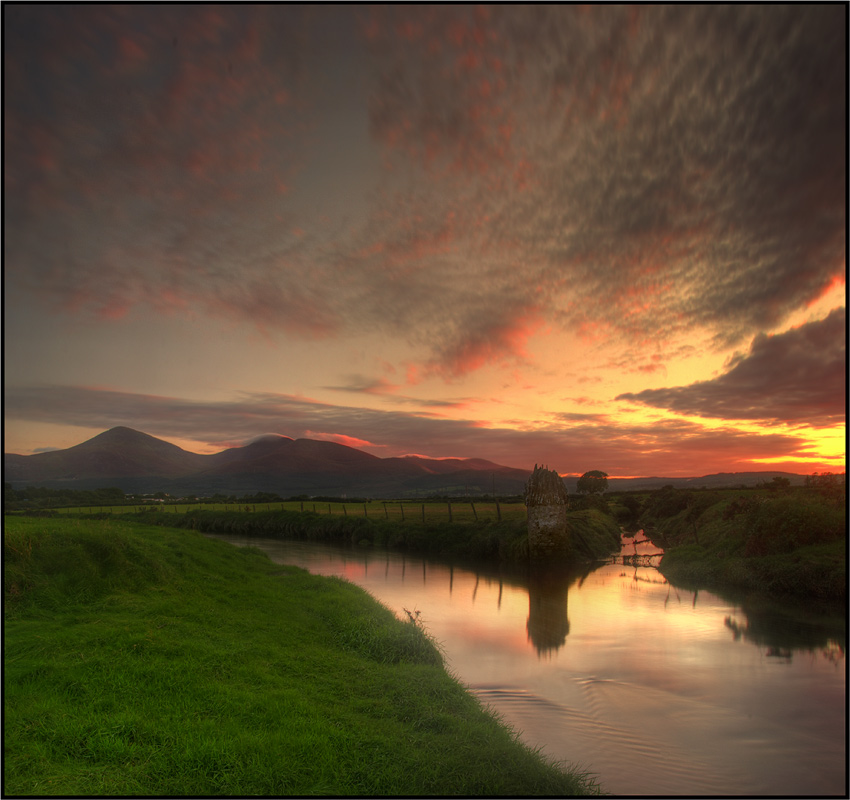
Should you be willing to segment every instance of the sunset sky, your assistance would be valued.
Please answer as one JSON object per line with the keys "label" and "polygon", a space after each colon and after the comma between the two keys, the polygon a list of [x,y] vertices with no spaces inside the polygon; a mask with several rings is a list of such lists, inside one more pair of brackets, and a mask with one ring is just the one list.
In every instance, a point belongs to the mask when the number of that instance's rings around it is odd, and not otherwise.
{"label": "sunset sky", "polygon": [[527,470],[542,462],[566,475],[599,468],[612,476],[684,476],[751,470],[845,471],[846,6],[615,6],[39,5],[4,5],[4,451],[25,454],[70,446],[122,424],[205,454],[269,433],[338,441],[380,456],[479,457]]}

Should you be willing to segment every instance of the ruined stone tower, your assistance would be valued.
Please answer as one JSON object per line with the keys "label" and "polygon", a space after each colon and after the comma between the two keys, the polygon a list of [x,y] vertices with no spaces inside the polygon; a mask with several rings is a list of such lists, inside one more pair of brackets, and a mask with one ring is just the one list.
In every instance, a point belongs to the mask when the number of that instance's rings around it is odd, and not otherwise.
{"label": "ruined stone tower", "polygon": [[532,559],[566,555],[570,549],[566,518],[567,502],[567,492],[562,480],[556,471],[536,466],[526,486],[525,493],[525,502],[527,509],[529,554]]}

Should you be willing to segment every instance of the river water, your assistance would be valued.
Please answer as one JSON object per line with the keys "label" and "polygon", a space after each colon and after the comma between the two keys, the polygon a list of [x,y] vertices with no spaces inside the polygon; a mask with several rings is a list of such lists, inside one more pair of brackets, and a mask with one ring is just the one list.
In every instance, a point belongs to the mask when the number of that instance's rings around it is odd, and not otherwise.
{"label": "river water", "polygon": [[[430,634],[442,645],[448,670],[520,733],[523,740],[555,759],[578,765],[595,774],[604,791],[619,795],[833,795],[846,796],[846,635],[843,626],[796,608],[753,601],[734,602],[707,591],[696,592],[671,586],[654,567],[615,563],[575,572],[460,566],[387,551],[237,536],[212,536],[238,545],[262,548],[275,562],[300,566],[315,574],[341,576],[365,589],[404,620],[406,610],[417,612]],[[658,552],[651,544],[634,545],[624,537],[623,554]]]}

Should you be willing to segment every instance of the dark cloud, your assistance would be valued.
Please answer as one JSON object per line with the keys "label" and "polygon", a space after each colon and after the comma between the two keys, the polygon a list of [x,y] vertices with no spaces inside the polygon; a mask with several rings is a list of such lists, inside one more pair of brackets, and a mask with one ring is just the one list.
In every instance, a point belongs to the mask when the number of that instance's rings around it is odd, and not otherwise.
{"label": "dark cloud", "polygon": [[398,388],[398,385],[392,383],[383,378],[372,378],[357,374],[347,376],[347,381],[344,385],[328,386],[322,387],[328,390],[356,393],[385,395],[386,394],[394,394]]}
{"label": "dark cloud", "polygon": [[627,400],[684,414],[723,419],[744,419],[808,425],[819,427],[843,423],[846,418],[846,311],[837,308],[825,320],[809,323],[775,336],[757,335],[746,355],[736,357],[730,364],[727,372],[712,380],[699,382],[686,386],[622,394],[616,400]]}
{"label": "dark cloud", "polygon": [[416,406],[420,408],[419,414],[428,414],[427,409],[461,409],[467,406],[469,401],[464,399],[454,400],[440,400],[419,398],[398,393],[399,385],[382,378],[372,378],[357,374],[347,376],[347,383],[340,385],[323,386],[323,389],[340,392],[369,395],[378,395],[391,403],[401,405]]}
{"label": "dark cloud", "polygon": [[609,415],[605,414],[579,413],[577,412],[559,412],[553,415],[555,419],[559,420],[565,423],[603,424],[610,420]]}
{"label": "dark cloud", "polygon": [[671,420],[648,424],[622,425],[603,418],[580,419],[563,414],[553,424],[526,431],[485,426],[475,420],[436,418],[420,414],[337,406],[282,394],[245,394],[230,401],[206,402],[70,386],[7,388],[5,410],[7,418],[41,422],[60,422],[96,430],[124,424],[162,438],[191,439],[222,448],[243,443],[262,431],[291,436],[362,444],[363,449],[383,457],[415,452],[434,457],[483,457],[508,466],[530,469],[534,463],[547,463],[562,473],[581,473],[598,467],[613,475],[659,474],[676,476],[759,469],[755,459],[784,459],[792,466],[795,458],[808,456],[806,439],[780,434],[759,435],[729,428],[707,429],[690,422]]}
{"label": "dark cloud", "polygon": [[26,285],[68,310],[115,318],[141,303],[160,311],[198,305],[207,311],[305,335],[324,334],[336,327],[316,287],[303,283],[305,242],[292,233],[285,201],[288,186],[306,154],[304,143],[307,101],[298,56],[308,32],[295,8],[252,7],[249,11],[223,6],[143,8],[105,5],[19,9],[6,15],[4,80],[5,178],[6,267],[15,286]]}
{"label": "dark cloud", "polygon": [[[819,296],[844,268],[846,144],[846,6],[639,6],[504,5],[480,8],[402,5],[369,10],[289,6],[8,6],[4,8],[5,262],[10,288],[28,288],[69,312],[116,319],[140,307],[164,313],[187,310],[305,338],[380,331],[409,341],[426,370],[451,378],[505,358],[522,361],[525,341],[543,320],[606,341],[660,346],[698,331],[724,347],[782,324],[789,314]],[[318,134],[337,140],[341,163],[353,171],[365,156],[353,143],[362,132],[379,149],[382,167],[352,191],[338,172],[326,175]],[[307,203],[296,189],[315,180],[348,209],[346,219]],[[362,74],[362,106],[337,121],[342,77]],[[345,50],[330,48],[347,30],[351,31]],[[649,359],[635,366],[646,373],[662,367]],[[335,129],[316,131],[325,112]]]}
{"label": "dark cloud", "polygon": [[[440,321],[472,299],[463,291],[476,285],[476,314],[440,326],[438,358],[451,366],[459,352],[476,351],[484,318],[507,314],[518,320],[533,306],[541,316],[601,337],[667,343],[694,330],[706,330],[720,347],[781,324],[790,312],[818,297],[844,269],[846,88],[846,9],[837,7],[681,6],[643,7],[497,6],[478,19],[469,12],[396,11],[418,23],[403,37],[389,24],[378,53],[379,75],[370,109],[373,128],[402,164],[416,163],[433,186],[433,209],[420,228],[436,237],[443,211],[455,213],[466,236],[455,248],[472,247],[479,281],[457,279],[457,304],[433,310]],[[507,134],[497,156],[480,126],[493,138],[498,130]],[[496,341],[488,358],[511,352],[511,340]],[[491,154],[483,168],[470,152]],[[479,87],[492,84],[499,89],[477,95]]]}

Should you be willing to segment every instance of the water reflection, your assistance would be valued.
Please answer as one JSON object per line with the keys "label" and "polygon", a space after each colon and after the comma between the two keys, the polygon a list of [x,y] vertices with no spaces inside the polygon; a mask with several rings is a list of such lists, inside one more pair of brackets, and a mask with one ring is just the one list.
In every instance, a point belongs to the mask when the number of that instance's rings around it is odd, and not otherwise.
{"label": "water reflection", "polygon": [[827,660],[836,662],[844,658],[846,647],[846,632],[841,619],[813,615],[800,608],[781,607],[768,601],[746,599],[739,603],[743,621],[739,620],[736,614],[726,615],[724,625],[731,631],[734,641],[748,641],[764,648],[767,656],[790,661],[795,651],[818,653]]}
{"label": "water reflection", "polygon": [[539,655],[546,655],[558,649],[565,644],[570,627],[568,616],[568,591],[570,582],[559,572],[541,567],[529,573],[528,587],[529,599],[529,612],[526,626],[529,639],[536,649]]}
{"label": "water reflection", "polygon": [[568,600],[569,588],[578,581],[584,580],[599,564],[581,566],[561,564],[533,564],[528,567],[524,583],[528,593],[529,610],[526,625],[528,639],[537,651],[538,656],[550,656],[565,644],[570,631],[570,623],[568,615]]}
{"label": "water reflection", "polygon": [[[532,644],[539,656],[549,656],[564,645],[570,629],[568,614],[568,598],[570,586],[583,579],[603,564],[575,565],[559,562],[546,564],[518,565],[460,565],[450,564],[441,568],[433,562],[427,570],[426,562],[422,561],[422,584],[426,583],[429,578],[433,581],[445,580],[444,576],[447,571],[449,597],[453,595],[456,569],[474,577],[470,598],[473,605],[477,602],[482,581],[487,584],[498,584],[495,606],[497,611],[501,610],[506,588],[525,590],[528,596],[528,613],[526,623],[527,640]],[[399,554],[401,583],[405,582],[407,577],[408,559],[406,555]],[[389,559],[385,574],[389,576]]]}
{"label": "water reflection", "polygon": [[[603,788],[612,794],[681,795],[838,794],[844,789],[845,674],[844,616],[828,617],[802,608],[672,585],[656,570],[627,559],[577,570],[554,564],[536,568],[493,564],[443,563],[393,552],[241,537],[215,537],[265,550],[275,562],[299,565],[316,574],[341,576],[363,587],[403,619],[402,608],[420,610],[428,631],[442,644],[449,669],[479,697],[518,729],[527,743],[556,758],[582,764],[600,776]],[[628,542],[622,555],[639,556],[650,545]]]}

